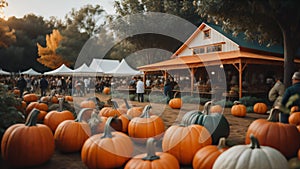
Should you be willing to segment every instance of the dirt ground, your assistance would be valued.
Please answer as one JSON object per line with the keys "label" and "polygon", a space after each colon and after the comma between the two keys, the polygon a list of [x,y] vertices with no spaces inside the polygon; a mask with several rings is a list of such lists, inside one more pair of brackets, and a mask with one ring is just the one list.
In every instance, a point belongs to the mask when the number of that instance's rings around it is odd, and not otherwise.
{"label": "dirt ground", "polygon": [[[230,125],[230,134],[226,142],[227,146],[232,146],[238,144],[244,144],[245,136],[247,129],[251,122],[259,118],[267,118],[267,115],[264,115],[252,113],[248,113],[246,117],[242,118],[232,116],[229,108],[225,108],[223,112]],[[144,106],[148,104],[152,104],[152,109],[151,113],[159,115],[163,119],[165,123],[166,128],[179,122],[184,113],[188,112],[189,110],[193,110],[197,109],[202,110],[203,108],[202,106],[190,104],[184,104],[181,109],[171,109],[168,105],[164,104],[154,103],[148,103],[150,102],[143,103],[128,101],[133,106]],[[32,169],[86,169],[87,167],[81,162],[80,152],[76,153],[67,154],[63,154],[57,151],[56,151],[50,160],[46,163],[40,166],[32,167]],[[135,150],[134,154],[144,153],[145,149],[145,146],[140,144],[135,144]],[[108,99],[109,95],[97,94],[96,95],[99,99],[104,101]],[[0,169],[6,169],[8,168],[5,162],[0,158]],[[78,103],[88,97],[82,98],[74,97],[74,103]],[[117,101],[119,105],[124,104],[123,100],[113,98],[113,100]],[[182,169],[188,169],[193,168],[190,166],[182,166]],[[159,144],[156,151],[162,151]]]}

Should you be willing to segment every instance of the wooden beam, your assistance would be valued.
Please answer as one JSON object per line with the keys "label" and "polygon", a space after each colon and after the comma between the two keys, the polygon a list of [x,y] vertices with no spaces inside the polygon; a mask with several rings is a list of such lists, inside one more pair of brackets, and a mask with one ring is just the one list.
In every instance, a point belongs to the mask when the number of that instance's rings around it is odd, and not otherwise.
{"label": "wooden beam", "polygon": [[194,80],[195,68],[191,68],[190,74],[191,78],[191,96],[193,94],[194,84]]}

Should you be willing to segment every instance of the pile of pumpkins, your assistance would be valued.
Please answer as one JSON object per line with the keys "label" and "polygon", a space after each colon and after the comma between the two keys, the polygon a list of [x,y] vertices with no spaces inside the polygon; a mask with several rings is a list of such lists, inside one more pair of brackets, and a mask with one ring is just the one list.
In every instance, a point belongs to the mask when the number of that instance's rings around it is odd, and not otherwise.
{"label": "pile of pumpkins", "polygon": [[[47,113],[42,120],[38,118],[42,111],[47,111],[45,105],[39,102],[30,108],[26,107],[27,119],[26,123],[13,125],[5,132],[1,144],[1,151],[3,159],[12,167],[28,167],[40,165],[49,160],[54,152],[55,148],[63,153],[80,152],[82,161],[88,168],[117,168],[122,167],[126,169],[145,168],[179,168],[187,165],[196,168],[283,168],[288,168],[288,159],[298,156],[300,159],[300,134],[295,125],[275,122],[262,119],[255,120],[249,127],[246,136],[245,145],[239,145],[227,147],[225,143],[230,131],[229,123],[222,113],[222,108],[212,106],[210,101],[206,103],[203,111],[191,111],[185,113],[180,124],[171,126],[166,129],[163,120],[152,112],[151,104],[144,107],[130,107],[126,101],[124,105],[119,106],[112,100],[112,106],[98,109],[94,100],[85,100],[80,103],[81,108],[76,118],[72,112],[65,113],[63,109],[58,110],[52,115],[52,111]],[[146,153],[133,156],[134,148],[134,143],[146,145]],[[157,142],[161,140],[162,152],[155,152]],[[277,115],[275,109],[270,115],[270,120]]]}

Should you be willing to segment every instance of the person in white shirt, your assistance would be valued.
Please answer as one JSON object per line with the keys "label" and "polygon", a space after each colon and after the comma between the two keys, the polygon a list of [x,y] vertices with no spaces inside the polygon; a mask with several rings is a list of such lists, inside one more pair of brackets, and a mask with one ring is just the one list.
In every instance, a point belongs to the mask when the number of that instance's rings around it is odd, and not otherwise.
{"label": "person in white shirt", "polygon": [[136,84],[136,92],[138,97],[138,101],[140,102],[144,102],[144,82],[143,82],[141,77],[138,77],[138,80]]}

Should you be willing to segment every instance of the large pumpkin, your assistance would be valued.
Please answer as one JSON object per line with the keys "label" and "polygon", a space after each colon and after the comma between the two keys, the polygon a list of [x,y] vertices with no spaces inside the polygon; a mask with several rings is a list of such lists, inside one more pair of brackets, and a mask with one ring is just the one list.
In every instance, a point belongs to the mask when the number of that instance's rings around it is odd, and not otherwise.
{"label": "large pumpkin", "polygon": [[255,113],[261,114],[265,114],[267,112],[268,108],[268,106],[264,103],[259,102],[254,105],[253,110]]}
{"label": "large pumpkin", "polygon": [[104,133],[95,135],[86,140],[82,148],[81,154],[81,158],[84,164],[89,168],[117,168],[122,166],[131,158],[133,151],[133,144],[130,138],[125,134],[121,132],[111,132],[110,125],[113,117],[109,117],[106,123]]}
{"label": "large pumpkin", "polygon": [[127,163],[125,166],[125,169],[157,169],[155,168],[164,169],[180,169],[180,166],[178,160],[172,155],[168,153],[160,152],[156,152],[155,149],[155,139],[153,138],[149,138],[147,141],[147,143],[146,148],[147,146],[146,152],[148,153],[144,154],[140,154],[135,156],[129,161]]}
{"label": "large pumpkin", "polygon": [[144,107],[143,114],[139,117],[132,118],[128,125],[128,135],[133,138],[137,141],[145,142],[148,138],[152,137],[156,137],[157,138],[161,137],[163,133],[165,130],[164,122],[163,121],[159,116],[155,115],[149,115],[149,112],[151,108],[150,104]]}
{"label": "large pumpkin", "polygon": [[13,125],[6,130],[3,137],[1,144],[2,156],[5,161],[12,167],[30,167],[42,164],[49,160],[53,154],[55,146],[54,145],[54,138],[52,133],[50,129],[45,125],[41,124],[37,124],[37,117],[40,111],[34,108],[29,115],[25,124],[17,124]]}
{"label": "large pumpkin", "polygon": [[81,122],[81,114],[85,112],[81,111],[75,120],[66,120],[60,123],[55,131],[54,137],[55,139],[55,144],[56,146],[60,151],[65,153],[76,152],[80,151],[84,143],[91,135],[91,130],[89,126],[86,122]]}
{"label": "large pumpkin", "polygon": [[203,125],[211,134],[213,144],[218,144],[220,138],[223,137],[227,138],[229,136],[230,132],[230,127],[228,122],[226,118],[220,113],[209,113],[209,107],[211,103],[212,102],[207,102],[204,106],[204,110],[201,112],[197,110],[187,112],[183,117],[181,122],[187,125],[194,124]]}
{"label": "large pumpkin", "polygon": [[296,156],[297,152],[300,147],[300,134],[295,125],[280,123],[281,122],[276,122],[276,117],[280,110],[276,109],[272,109],[269,116],[268,120],[264,119],[258,119],[252,122],[248,128],[246,135],[246,138],[245,143],[248,144],[250,143],[250,135],[252,134],[257,138],[261,145],[268,146],[272,147],[278,150],[288,159]]}
{"label": "large pumpkin", "polygon": [[251,140],[250,145],[237,145],[230,148],[221,154],[216,160],[213,166],[213,169],[255,169],[288,169],[288,163],[285,157],[277,150],[271,147],[265,146],[260,146],[259,141],[253,136],[252,136],[248,139]]}
{"label": "large pumpkin", "polygon": [[209,132],[205,127],[198,125],[193,124],[188,126],[183,125],[175,126],[170,126],[166,131],[163,138],[162,145],[163,152],[167,152],[175,156],[181,165],[191,165],[194,156],[197,151],[205,146],[210,145],[212,144],[212,140]]}
{"label": "large pumpkin", "polygon": [[67,110],[62,110],[62,107],[63,101],[61,98],[59,102],[60,106],[59,110],[53,110],[47,113],[47,114],[44,119],[44,124],[46,124],[53,132],[54,133],[58,125],[65,120],[74,120],[74,116],[73,113]]}
{"label": "large pumpkin", "polygon": [[231,114],[234,116],[241,117],[245,117],[247,112],[247,110],[246,106],[237,101],[235,101],[234,104],[231,109]]}
{"label": "large pumpkin", "polygon": [[34,108],[35,108],[41,111],[48,111],[48,105],[44,103],[40,102],[30,102],[26,108],[26,114],[29,114],[33,109]]}
{"label": "large pumpkin", "polygon": [[27,94],[23,96],[23,100],[28,103],[31,102],[36,102],[38,100],[38,96],[36,94],[32,93],[28,94]]}
{"label": "large pumpkin", "polygon": [[215,161],[221,153],[222,153],[228,149],[228,148],[225,144],[225,138],[221,138],[218,145],[208,145],[204,147],[197,151],[193,159],[193,168],[196,169],[210,169],[212,168]]}

